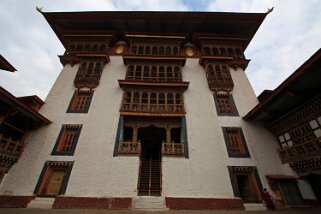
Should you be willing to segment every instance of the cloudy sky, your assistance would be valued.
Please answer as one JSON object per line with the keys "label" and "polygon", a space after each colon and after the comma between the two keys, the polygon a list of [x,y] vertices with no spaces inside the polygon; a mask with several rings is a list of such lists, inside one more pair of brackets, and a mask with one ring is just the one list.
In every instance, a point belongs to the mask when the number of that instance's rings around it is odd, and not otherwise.
{"label": "cloudy sky", "polygon": [[35,10],[36,6],[43,7],[43,11],[47,12],[70,11],[115,11],[122,10],[129,11],[133,10],[152,11],[197,11],[242,12],[254,12],[259,13],[266,12],[268,8],[274,6],[274,11],[268,15],[245,52],[246,57],[251,60],[246,72],[251,83],[257,95],[264,89],[274,89],[289,75],[321,47],[321,5],[319,0],[311,0],[307,1],[301,0],[89,0],[22,0],[1,0],[0,9],[0,53],[19,71],[14,73],[0,72],[0,85],[8,90],[16,96],[23,96],[36,94],[44,100],[62,68],[57,55],[62,55],[65,50],[42,15]]}

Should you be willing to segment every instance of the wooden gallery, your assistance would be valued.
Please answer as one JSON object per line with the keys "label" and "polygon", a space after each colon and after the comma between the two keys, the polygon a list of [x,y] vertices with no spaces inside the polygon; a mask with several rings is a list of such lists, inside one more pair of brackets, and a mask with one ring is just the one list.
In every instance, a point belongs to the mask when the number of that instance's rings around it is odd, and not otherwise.
{"label": "wooden gallery", "polygon": [[[44,102],[35,96],[17,98],[1,87],[0,95],[0,207],[94,208],[117,209],[232,209],[261,210],[266,209],[263,199],[263,188],[267,188],[277,208],[318,206],[321,196],[321,51],[319,50],[278,87],[274,90],[266,90],[257,98],[247,78],[245,71],[250,60],[245,57],[244,52],[268,13],[188,12],[41,12],[65,48],[65,52],[59,58],[63,66],[62,70]],[[13,68],[2,56],[1,69]]]}

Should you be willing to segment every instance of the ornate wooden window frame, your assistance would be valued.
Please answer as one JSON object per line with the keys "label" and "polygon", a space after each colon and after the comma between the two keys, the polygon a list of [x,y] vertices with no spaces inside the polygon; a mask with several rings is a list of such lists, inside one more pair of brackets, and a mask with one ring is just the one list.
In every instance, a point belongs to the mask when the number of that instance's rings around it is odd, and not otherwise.
{"label": "ornate wooden window frame", "polygon": [[228,169],[231,183],[233,190],[234,196],[237,197],[241,197],[240,190],[239,192],[239,187],[236,176],[239,174],[242,175],[247,175],[252,177],[252,181],[253,181],[257,182],[254,184],[252,184],[256,186],[256,193],[259,198],[259,200],[254,202],[261,202],[263,198],[263,188],[256,166],[228,166]]}
{"label": "ornate wooden window frame", "polygon": [[88,113],[91,103],[94,92],[93,90],[75,90],[72,98],[70,102],[67,110],[66,113]]}
{"label": "ornate wooden window frame", "polygon": [[40,175],[37,183],[34,190],[34,194],[38,196],[55,197],[55,195],[48,195],[43,193],[44,189],[45,190],[47,181],[54,171],[60,169],[58,170],[63,170],[66,172],[65,173],[61,186],[59,193],[59,195],[64,195],[66,191],[69,179],[74,162],[72,161],[46,161]]}
{"label": "ornate wooden window frame", "polygon": [[[78,141],[82,127],[82,125],[80,124],[64,124],[62,126],[57,139],[54,147],[52,151],[51,155],[56,155],[71,156],[74,154]],[[68,141],[70,145],[69,145],[71,148],[67,150],[62,149],[63,144],[67,141]]]}
{"label": "ornate wooden window frame", "polygon": [[126,74],[126,80],[140,81],[155,82],[182,82],[182,75],[181,66],[177,64],[157,64],[155,63],[151,64],[143,63],[132,63],[128,65],[128,66]]}
{"label": "ornate wooden window frame", "polygon": [[[218,117],[219,116],[239,116],[234,100],[232,94],[226,93],[214,93],[213,95],[216,109]],[[225,100],[226,106],[226,108],[229,108],[229,111],[225,112],[220,108],[222,100],[219,99],[221,99]]]}
{"label": "ornate wooden window frame", "polygon": [[[239,127],[222,127],[224,138],[228,153],[229,157],[233,157],[242,158],[242,157],[246,158],[250,158],[250,155],[246,142],[242,129]],[[241,152],[233,152],[233,147],[232,149],[231,143],[236,143],[238,144],[237,147],[240,151]],[[230,139],[229,133],[237,135],[236,138],[236,140],[237,142],[231,142],[231,137]],[[235,141],[235,139],[233,140],[234,141]]]}
{"label": "ornate wooden window frame", "polygon": [[133,55],[158,55],[165,56],[163,55],[170,56],[178,56],[180,53],[180,49],[179,44],[169,44],[149,43],[132,43],[130,46],[130,53]]}

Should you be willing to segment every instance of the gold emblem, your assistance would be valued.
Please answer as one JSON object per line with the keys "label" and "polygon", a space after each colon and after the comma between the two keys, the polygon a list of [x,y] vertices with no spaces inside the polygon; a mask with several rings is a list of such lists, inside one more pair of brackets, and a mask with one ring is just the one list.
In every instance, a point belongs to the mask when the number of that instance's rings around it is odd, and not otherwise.
{"label": "gold emblem", "polygon": [[186,50],[186,54],[188,57],[192,57],[194,54],[194,52],[192,48],[187,48]]}
{"label": "gold emblem", "polygon": [[119,54],[123,53],[124,49],[124,47],[122,46],[118,46],[116,49],[116,53]]}

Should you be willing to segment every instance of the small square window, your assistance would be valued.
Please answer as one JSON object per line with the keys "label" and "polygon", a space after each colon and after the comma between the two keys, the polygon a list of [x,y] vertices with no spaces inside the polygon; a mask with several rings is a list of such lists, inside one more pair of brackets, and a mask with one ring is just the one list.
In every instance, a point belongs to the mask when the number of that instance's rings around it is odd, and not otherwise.
{"label": "small square window", "polygon": [[222,127],[223,130],[225,141],[227,147],[228,153],[230,157],[250,157],[250,156],[246,143],[243,133],[241,128],[233,127]]}
{"label": "small square window", "polygon": [[312,129],[316,129],[318,126],[318,124],[316,120],[313,120],[309,122]]}
{"label": "small square window", "polygon": [[73,155],[77,144],[80,133],[82,126],[83,125],[79,125],[70,124],[66,125],[63,125],[60,132],[54,148],[51,154],[54,155]]}
{"label": "small square window", "polygon": [[232,95],[226,94],[214,94],[214,98],[217,111],[217,114],[220,116],[238,116],[238,113],[233,99]]}
{"label": "small square window", "polygon": [[93,91],[91,90],[78,90],[80,91],[75,91],[68,108],[67,111],[67,113],[88,113],[93,94]]}

